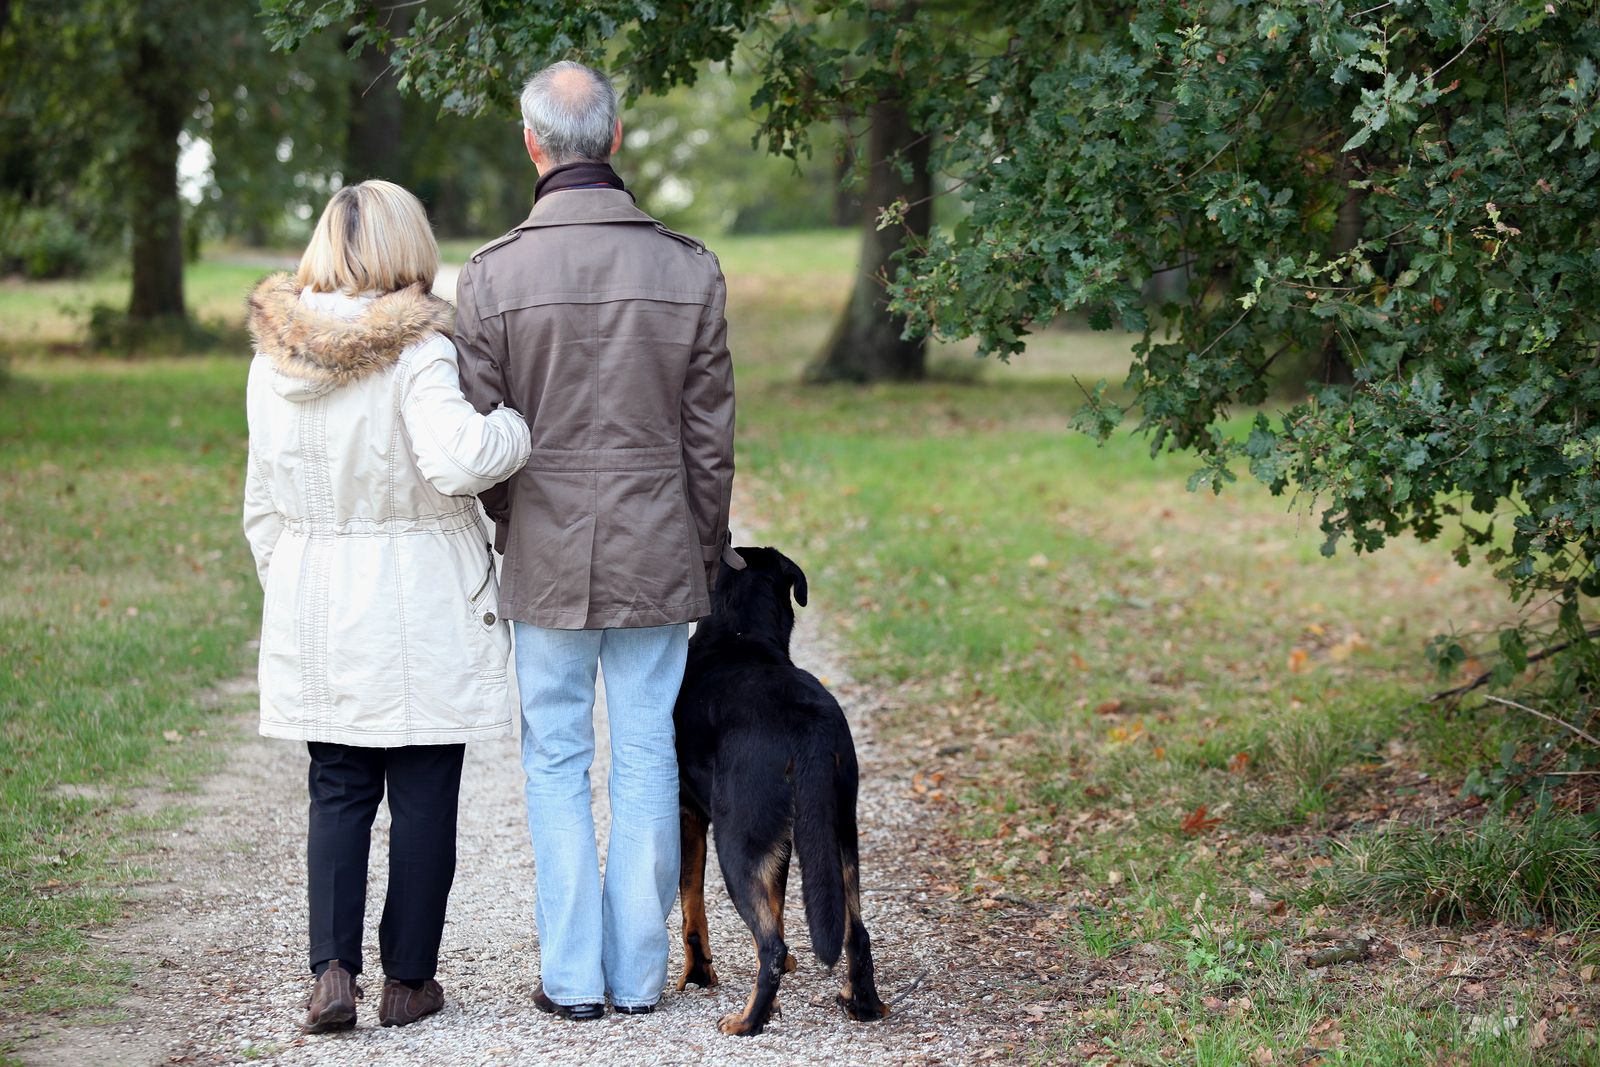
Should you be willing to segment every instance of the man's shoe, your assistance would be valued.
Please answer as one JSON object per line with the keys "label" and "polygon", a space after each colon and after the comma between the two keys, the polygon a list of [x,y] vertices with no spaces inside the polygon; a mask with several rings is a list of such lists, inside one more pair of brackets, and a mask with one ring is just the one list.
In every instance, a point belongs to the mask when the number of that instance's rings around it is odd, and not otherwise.
{"label": "man's shoe", "polygon": [[655,1009],[655,1005],[617,1005],[613,1004],[613,1011],[618,1014],[625,1015],[645,1015],[653,1013]]}
{"label": "man's shoe", "polygon": [[545,995],[542,984],[533,992],[533,1005],[542,1012],[573,1021],[593,1021],[604,1017],[604,1003],[588,1003],[568,1006],[555,1003]]}
{"label": "man's shoe", "polygon": [[338,960],[331,962],[316,980],[307,1005],[308,1011],[301,1028],[303,1033],[314,1034],[352,1028],[356,1022],[356,1000],[363,995],[361,988],[355,984],[354,977]]}
{"label": "man's shoe", "polygon": [[380,1010],[380,1024],[385,1027],[408,1025],[441,1009],[444,1003],[442,988],[438,982],[430,979],[424,982],[420,989],[412,989],[402,982],[391,978],[386,980],[383,989]]}

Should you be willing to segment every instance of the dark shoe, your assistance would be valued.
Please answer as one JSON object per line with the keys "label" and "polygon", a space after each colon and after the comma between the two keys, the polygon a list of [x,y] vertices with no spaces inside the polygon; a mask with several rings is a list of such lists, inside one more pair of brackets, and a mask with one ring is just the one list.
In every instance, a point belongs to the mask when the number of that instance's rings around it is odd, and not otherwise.
{"label": "dark shoe", "polygon": [[629,1015],[645,1015],[653,1013],[655,1009],[655,1005],[613,1005],[613,1010],[616,1014]]}
{"label": "dark shoe", "polygon": [[424,982],[421,988],[414,990],[402,982],[394,979],[387,979],[384,984],[380,1009],[380,1024],[385,1027],[408,1025],[441,1009],[444,1003],[442,988],[438,982],[430,979]]}
{"label": "dark shoe", "polygon": [[361,988],[355,984],[354,977],[338,960],[331,962],[316,980],[307,1005],[308,1013],[301,1027],[303,1033],[314,1034],[352,1028],[356,1022],[356,1000],[363,996]]}
{"label": "dark shoe", "polygon": [[588,1003],[568,1006],[555,1003],[546,996],[542,984],[533,993],[533,1005],[540,1011],[573,1021],[593,1021],[604,1017],[604,1003]]}

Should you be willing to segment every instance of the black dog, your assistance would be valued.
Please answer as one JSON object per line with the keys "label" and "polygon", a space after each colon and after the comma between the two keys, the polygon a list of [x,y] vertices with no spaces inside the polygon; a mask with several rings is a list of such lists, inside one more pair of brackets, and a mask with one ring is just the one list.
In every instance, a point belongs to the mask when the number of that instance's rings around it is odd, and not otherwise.
{"label": "black dog", "polygon": [[686,968],[676,987],[716,985],[703,906],[708,826],[715,825],[718,857],[729,894],[753,936],[758,960],[757,981],[744,1011],[720,1019],[724,1034],[760,1034],[774,1011],[780,979],[796,965],[784,941],[783,906],[792,853],[801,862],[803,899],[814,953],[829,968],[845,953],[848,971],[838,1001],[852,1019],[869,1022],[889,1014],[875,989],[869,937],[860,912],[856,810],[858,769],[851,733],[839,704],[814,676],[795,667],[788,652],[795,617],[789,595],[802,607],[807,603],[806,578],[796,563],[772,548],[739,548],[747,569],[721,568],[710,617],[701,621],[689,645],[686,673],[674,713],[681,786],[682,868],[680,887]]}

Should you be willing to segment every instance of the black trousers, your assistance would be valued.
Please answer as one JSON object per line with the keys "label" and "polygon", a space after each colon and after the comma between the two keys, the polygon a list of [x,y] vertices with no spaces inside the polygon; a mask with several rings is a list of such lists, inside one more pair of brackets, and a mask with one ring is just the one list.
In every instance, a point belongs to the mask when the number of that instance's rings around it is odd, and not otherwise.
{"label": "black trousers", "polygon": [[403,981],[419,982],[435,976],[448,898],[455,871],[458,798],[465,746],[461,744],[376,749],[310,741],[308,876],[310,965],[319,974],[330,960],[339,960],[351,971],[360,973],[371,827],[386,787],[392,820],[388,888],[378,934],[384,975]]}

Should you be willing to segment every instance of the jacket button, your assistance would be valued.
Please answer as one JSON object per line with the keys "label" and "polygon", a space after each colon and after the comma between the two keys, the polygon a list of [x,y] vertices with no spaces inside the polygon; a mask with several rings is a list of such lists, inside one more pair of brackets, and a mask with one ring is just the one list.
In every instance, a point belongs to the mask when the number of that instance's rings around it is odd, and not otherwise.
{"label": "jacket button", "polygon": [[492,612],[486,612],[483,616],[483,622],[485,626],[493,626],[497,620],[495,614]]}

